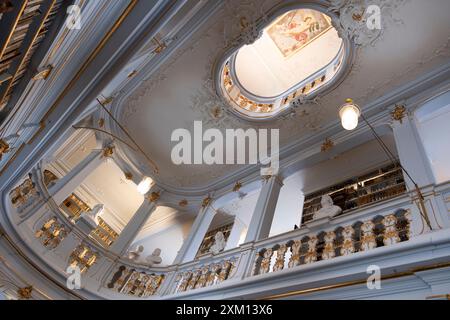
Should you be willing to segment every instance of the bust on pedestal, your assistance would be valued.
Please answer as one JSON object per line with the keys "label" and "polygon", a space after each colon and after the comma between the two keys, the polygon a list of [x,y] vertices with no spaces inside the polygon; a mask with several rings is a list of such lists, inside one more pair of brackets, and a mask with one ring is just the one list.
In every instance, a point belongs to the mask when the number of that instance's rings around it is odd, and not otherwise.
{"label": "bust on pedestal", "polygon": [[315,212],[312,221],[307,223],[307,227],[312,227],[320,225],[327,223],[331,220],[331,218],[336,216],[342,212],[342,209],[338,206],[334,205],[333,202],[332,198],[328,195],[323,195],[321,199],[321,209]]}
{"label": "bust on pedestal", "polygon": [[210,248],[210,252],[215,255],[222,251],[225,247],[226,243],[225,238],[223,233],[219,231],[215,234],[214,239],[215,240],[213,245]]}
{"label": "bust on pedestal", "polygon": [[146,257],[146,261],[147,263],[150,267],[156,264],[161,264],[162,260],[161,256],[160,258],[161,250],[160,248],[156,248],[151,255]]}
{"label": "bust on pedestal", "polygon": [[128,252],[128,258],[133,261],[136,262],[137,262],[140,257],[140,256],[144,250],[144,247],[141,245],[137,245],[136,247]]}
{"label": "bust on pedestal", "polygon": [[94,208],[89,211],[82,214],[80,218],[77,220],[76,224],[88,234],[92,231],[97,228],[99,222],[98,221],[98,217],[102,214],[104,209],[104,205],[103,204],[99,204],[95,206],[94,207]]}

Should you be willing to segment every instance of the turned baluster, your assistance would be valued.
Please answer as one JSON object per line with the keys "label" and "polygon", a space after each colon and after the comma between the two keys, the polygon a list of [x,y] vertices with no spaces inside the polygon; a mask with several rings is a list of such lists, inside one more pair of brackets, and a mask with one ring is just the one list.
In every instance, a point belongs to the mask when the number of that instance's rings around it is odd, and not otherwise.
{"label": "turned baluster", "polygon": [[361,234],[362,232],[361,238],[360,251],[367,251],[376,248],[377,244],[376,242],[376,238],[374,232],[375,224],[371,221],[370,220],[365,222],[361,225]]}
{"label": "turned baluster", "polygon": [[178,290],[178,292],[183,292],[187,290],[188,288],[189,283],[192,276],[192,272],[188,271],[182,275],[182,280]]}
{"label": "turned baluster", "polygon": [[323,260],[327,260],[335,257],[335,249],[334,242],[336,238],[336,236],[335,232],[331,231],[329,232],[327,232],[324,237],[324,243],[325,241],[324,248],[322,254],[322,258]]}
{"label": "turned baluster", "polygon": [[406,234],[408,239],[411,239],[411,228],[413,220],[412,222],[412,217],[411,210],[409,209],[405,212],[404,216],[407,222],[407,226],[406,227],[407,229]]}
{"label": "turned baluster", "polygon": [[136,296],[142,297],[144,294],[148,286],[150,285],[151,279],[149,275],[145,273],[140,273],[139,282],[138,280],[138,285],[134,293],[135,297]]}
{"label": "turned baluster", "polygon": [[282,244],[277,250],[277,254],[276,261],[274,265],[273,269],[274,273],[276,271],[282,270],[284,267],[285,259],[285,255],[287,251],[288,248],[286,244]]}
{"label": "turned baluster", "polygon": [[307,252],[305,256],[305,264],[309,264],[314,262],[317,261],[317,253],[316,249],[318,241],[318,238],[315,236],[311,236],[308,241],[308,248]]}
{"label": "turned baluster", "polygon": [[289,262],[288,267],[291,268],[300,264],[300,252],[302,245],[302,244],[301,240],[295,240],[291,246],[291,250],[292,254]]}
{"label": "turned baluster", "polygon": [[256,275],[260,273],[261,269],[261,265],[263,257],[262,258],[261,251],[255,253],[255,257],[252,272],[251,270],[251,275]]}
{"label": "turned baluster", "polygon": [[353,236],[354,238],[354,230],[352,226],[348,226],[343,229],[342,233],[343,241],[342,246],[340,252],[342,256],[345,256],[351,254],[355,252],[354,241]]}
{"label": "turned baluster", "polygon": [[264,274],[270,272],[270,266],[271,260],[273,253],[273,249],[271,248],[267,248],[263,254],[263,256],[260,267],[260,274]]}
{"label": "turned baluster", "polygon": [[154,275],[150,277],[150,280],[146,287],[146,289],[143,294],[143,296],[150,296],[154,295],[160,286],[164,278],[164,276],[162,275]]}
{"label": "turned baluster", "polygon": [[127,294],[131,294],[129,293],[132,292],[133,288],[135,288],[136,284],[136,279],[137,281],[140,275],[137,271],[133,270],[131,275],[125,285],[121,290],[121,293]]}
{"label": "turned baluster", "polygon": [[384,231],[383,238],[383,242],[385,246],[391,245],[400,242],[400,239],[397,228],[397,218],[392,214],[389,215],[383,218],[382,223],[385,229]]}
{"label": "turned baluster", "polygon": [[206,286],[210,286],[215,284],[219,275],[219,270],[221,269],[221,265],[219,264],[215,264],[211,267],[211,271],[209,274],[207,279]]}
{"label": "turned baluster", "polygon": [[194,270],[194,273],[193,271],[192,276],[188,284],[187,290],[189,290],[194,289],[197,282],[200,276],[200,269],[196,269],[198,270]]}
{"label": "turned baluster", "polygon": [[201,269],[201,274],[196,284],[195,283],[195,288],[201,288],[205,286],[208,278],[208,275],[210,271],[210,266],[206,266]]}
{"label": "turned baluster", "polygon": [[231,263],[228,261],[224,261],[221,266],[221,270],[219,274],[218,281],[218,283],[220,283],[228,279],[228,277],[231,267]]}

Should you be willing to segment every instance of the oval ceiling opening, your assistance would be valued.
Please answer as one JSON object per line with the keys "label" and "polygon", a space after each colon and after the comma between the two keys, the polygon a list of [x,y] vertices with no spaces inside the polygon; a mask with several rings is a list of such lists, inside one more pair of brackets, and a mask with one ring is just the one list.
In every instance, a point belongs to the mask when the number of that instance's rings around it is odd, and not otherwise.
{"label": "oval ceiling opening", "polygon": [[221,80],[222,93],[236,110],[250,117],[263,118],[276,114],[288,107],[293,99],[302,95],[310,95],[328,82],[336,75],[345,54],[344,43],[331,23],[331,18],[323,12],[312,9],[301,8],[289,11],[277,17],[263,29],[260,37],[252,44],[243,46],[231,55],[225,62],[222,69]]}

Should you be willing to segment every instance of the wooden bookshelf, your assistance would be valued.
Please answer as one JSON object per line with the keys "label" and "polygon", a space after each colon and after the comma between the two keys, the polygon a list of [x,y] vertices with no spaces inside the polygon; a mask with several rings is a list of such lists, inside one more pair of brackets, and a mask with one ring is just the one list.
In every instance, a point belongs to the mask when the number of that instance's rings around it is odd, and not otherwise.
{"label": "wooden bookshelf", "polygon": [[76,195],[73,193],[61,204],[61,208],[68,214],[69,218],[73,219],[75,220],[79,218],[83,212],[87,212],[91,210],[91,208],[83,201]]}
{"label": "wooden bookshelf", "polygon": [[98,217],[99,224],[98,224],[97,228],[93,231],[92,232],[92,236],[95,238],[105,246],[107,247],[111,246],[114,241],[118,238],[119,234],[113,230],[111,226],[110,226],[100,217]]}
{"label": "wooden bookshelf", "polygon": [[312,220],[315,212],[321,208],[321,197],[326,194],[330,195],[333,200],[334,204],[342,208],[342,214],[365,206],[371,204],[389,199],[398,196],[406,191],[406,187],[402,170],[398,164],[392,164],[366,173],[359,176],[320,190],[306,196],[303,207],[302,224]]}

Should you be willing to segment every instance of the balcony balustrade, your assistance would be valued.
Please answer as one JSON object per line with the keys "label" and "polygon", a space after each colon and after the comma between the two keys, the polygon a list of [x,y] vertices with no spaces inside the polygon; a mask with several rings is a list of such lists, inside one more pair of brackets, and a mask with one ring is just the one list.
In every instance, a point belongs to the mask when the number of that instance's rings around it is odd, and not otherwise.
{"label": "balcony balustrade", "polygon": [[[115,255],[90,232],[76,220],[70,218],[64,211],[51,197],[44,181],[44,175],[39,169],[35,171],[11,193],[9,210],[14,214],[28,217],[25,223],[20,223],[19,230],[24,239],[36,240],[29,245],[38,255],[42,254],[54,270],[65,276],[68,266],[78,266],[83,275],[90,283],[87,290],[98,289],[94,294],[110,298],[124,297],[148,299],[157,299],[189,296],[205,290],[218,289],[260,277],[265,277],[293,270],[302,270],[310,265],[337,262],[349,256],[354,256],[363,259],[368,252],[375,252],[384,247],[395,247],[402,243],[408,242],[425,232],[425,223],[416,210],[409,192],[403,193],[393,198],[344,213],[338,216],[319,223],[305,223],[298,229],[266,239],[244,244],[239,247],[223,251],[216,255],[211,253],[200,256],[192,261],[164,267],[154,267],[134,262],[125,257]],[[444,209],[450,212],[450,184],[435,187],[435,192],[428,192],[427,201],[440,201]],[[17,206],[17,194],[26,198],[31,185],[33,189],[32,195],[34,202],[45,203],[44,210],[31,213],[27,211],[37,210],[26,201]],[[105,265],[107,272],[99,278],[95,274],[99,272],[96,266]]]}

